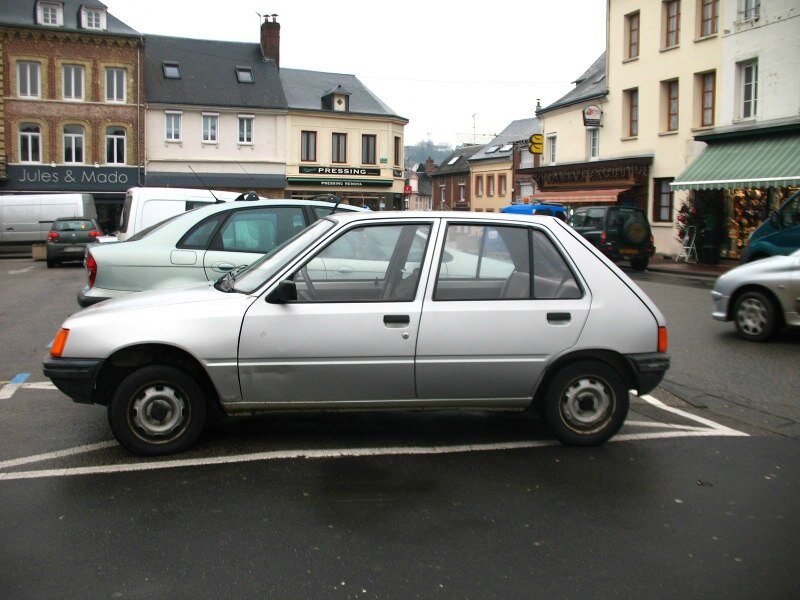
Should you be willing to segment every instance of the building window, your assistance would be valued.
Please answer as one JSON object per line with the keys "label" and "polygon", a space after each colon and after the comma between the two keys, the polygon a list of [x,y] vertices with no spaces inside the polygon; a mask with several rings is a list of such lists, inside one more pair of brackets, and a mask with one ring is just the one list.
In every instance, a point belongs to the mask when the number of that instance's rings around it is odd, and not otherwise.
{"label": "building window", "polygon": [[181,141],[181,113],[173,112],[167,112],[165,115],[166,130],[165,137],[166,141]]}
{"label": "building window", "polygon": [[671,222],[673,209],[674,193],[670,185],[672,178],[664,178],[662,179],[654,179],[655,188],[654,192],[653,221],[658,222]]}
{"label": "building window", "polygon": [[487,196],[492,197],[495,195],[495,182],[494,175],[486,175],[487,185]]}
{"label": "building window", "polygon": [[395,135],[394,140],[394,165],[399,167],[402,163],[402,147],[401,138]]}
{"label": "building window", "polygon": [[758,91],[758,63],[756,60],[738,64],[738,74],[740,82],[740,117],[743,119],[755,118],[757,115]]}
{"label": "building window", "polygon": [[557,139],[557,135],[552,135],[547,137],[548,154],[548,158],[549,164],[553,165],[556,164]]}
{"label": "building window", "polygon": [[239,133],[238,140],[239,144],[253,144],[253,128],[254,116],[243,116],[239,115]]}
{"label": "building window", "polygon": [[73,163],[80,164],[84,162],[84,144],[85,136],[83,127],[78,125],[68,125],[64,127],[63,136],[64,163]]}
{"label": "building window", "polygon": [[680,0],[670,0],[664,3],[664,17],[665,29],[664,48],[672,48],[679,45],[680,37]]}
{"label": "building window", "polygon": [[63,9],[61,3],[55,3],[39,2],[37,5],[37,21],[39,25],[58,26],[63,26]]}
{"label": "building window", "polygon": [[180,71],[180,67],[178,62],[163,62],[162,65],[164,77],[167,79],[181,79]]}
{"label": "building window", "polygon": [[332,133],[332,162],[337,163],[346,163],[347,161],[346,147],[347,141],[347,134],[343,133]]}
{"label": "building window", "polygon": [[484,193],[484,180],[482,175],[477,175],[475,178],[475,184],[476,196],[482,197]]}
{"label": "building window", "polygon": [[758,19],[760,15],[760,8],[761,0],[740,0],[741,11],[740,9],[739,14],[741,20],[751,20]]}
{"label": "building window", "polygon": [[304,161],[315,162],[317,159],[316,151],[317,147],[317,133],[314,131],[301,131],[301,160]]}
{"label": "building window", "polygon": [[498,181],[499,195],[504,197],[507,193],[507,177],[504,173],[498,176]]}
{"label": "building window", "polygon": [[442,210],[445,205],[446,195],[446,190],[445,185],[440,185],[440,205],[442,208]]}
{"label": "building window", "polygon": [[30,123],[24,123],[20,125],[19,134],[20,162],[27,163],[40,163],[42,159],[41,152],[41,129],[39,125]]}
{"label": "building window", "polygon": [[638,114],[639,102],[638,87],[624,92],[626,99],[625,106],[627,113],[627,137],[638,137]]}
{"label": "building window", "polygon": [[81,12],[82,27],[86,29],[97,30],[106,30],[106,11],[95,8],[82,7]]}
{"label": "building window", "polygon": [[595,127],[596,128],[589,128],[587,131],[587,137],[588,155],[590,160],[594,160],[599,158],[599,129]]}
{"label": "building window", "polygon": [[679,124],[679,85],[677,80],[665,82],[664,88],[666,99],[666,131],[677,131]]}
{"label": "building window", "polygon": [[459,183],[459,190],[458,203],[462,203],[466,202],[466,187],[465,183]]}
{"label": "building window", "polygon": [[236,67],[237,81],[240,83],[254,83],[254,79],[252,69],[252,67],[238,66]]}
{"label": "building window", "polygon": [[17,80],[18,96],[22,98],[40,98],[40,63],[36,62],[26,62],[22,61],[17,63]]}
{"label": "building window", "polygon": [[701,0],[701,11],[700,34],[701,37],[712,35],[718,33],[718,19],[719,13],[718,0]]}
{"label": "building window", "polygon": [[65,65],[62,67],[63,99],[77,101],[82,101],[84,97],[84,67],[80,65]]}
{"label": "building window", "polygon": [[626,24],[625,34],[626,38],[626,59],[630,59],[638,57],[640,44],[640,33],[639,22],[640,12],[636,12],[625,16]]}
{"label": "building window", "polygon": [[126,103],[126,93],[127,83],[126,70],[122,68],[106,68],[106,101],[114,103]]}
{"label": "building window", "polygon": [[205,143],[218,143],[218,124],[219,118],[218,114],[207,113],[202,115],[202,141]]}
{"label": "building window", "polygon": [[106,164],[125,164],[126,138],[126,132],[123,127],[115,126],[111,126],[106,128]]}
{"label": "building window", "polygon": [[362,164],[376,164],[376,135],[366,134],[362,136]]}
{"label": "building window", "polygon": [[700,74],[701,86],[701,126],[706,127],[714,125],[715,95],[715,72]]}

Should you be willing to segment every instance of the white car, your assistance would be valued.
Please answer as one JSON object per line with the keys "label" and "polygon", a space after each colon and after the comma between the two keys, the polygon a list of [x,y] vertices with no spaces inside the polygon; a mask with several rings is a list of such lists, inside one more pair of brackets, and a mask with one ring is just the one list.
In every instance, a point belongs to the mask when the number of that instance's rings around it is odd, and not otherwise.
{"label": "white car", "polygon": [[[306,228],[310,224],[331,212],[335,205],[328,202],[296,200],[265,200],[261,199],[218,203],[181,213],[140,232],[124,242],[96,245],[87,251],[85,261],[88,273],[88,283],[78,294],[78,305],[85,307],[109,299],[140,291],[167,288],[198,282],[213,281],[235,268],[247,265]],[[335,211],[359,211],[364,209],[340,204]]]}
{"label": "white car", "polygon": [[112,431],[123,446],[137,454],[158,455],[185,450],[199,437],[209,411],[232,415],[293,410],[443,408],[539,410],[553,434],[565,444],[598,445],[615,434],[626,419],[631,388],[645,394],[658,385],[669,366],[665,317],[633,281],[569,226],[551,217],[456,212],[336,213],[321,219],[241,272],[233,270],[213,283],[144,292],[104,302],[76,313],[64,322],[43,365],[45,375],[76,402],[106,405]]}

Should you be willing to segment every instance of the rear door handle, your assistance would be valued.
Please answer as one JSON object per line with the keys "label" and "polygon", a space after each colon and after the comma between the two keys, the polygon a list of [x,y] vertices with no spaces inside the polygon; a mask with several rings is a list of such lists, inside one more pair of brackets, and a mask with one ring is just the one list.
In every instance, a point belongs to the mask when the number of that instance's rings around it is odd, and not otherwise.
{"label": "rear door handle", "polygon": [[384,315],[383,322],[387,325],[408,325],[410,322],[410,315]]}
{"label": "rear door handle", "polygon": [[567,323],[571,321],[571,313],[565,312],[561,312],[557,313],[556,312],[552,313],[547,313],[547,317],[548,323],[554,324],[555,323]]}

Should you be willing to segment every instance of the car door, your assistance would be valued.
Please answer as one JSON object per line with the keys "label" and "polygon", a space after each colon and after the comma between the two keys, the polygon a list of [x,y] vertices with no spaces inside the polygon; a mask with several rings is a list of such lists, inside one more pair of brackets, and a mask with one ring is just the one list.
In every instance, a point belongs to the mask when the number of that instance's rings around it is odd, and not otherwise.
{"label": "car door", "polygon": [[269,206],[271,207],[244,208],[233,211],[216,231],[210,245],[204,254],[202,263],[208,280],[213,281],[234,268],[247,265],[292,237],[307,226],[307,219],[303,208],[299,206]]}
{"label": "car door", "polygon": [[[591,298],[556,243],[545,231],[534,226],[467,224],[450,223],[445,230],[443,249],[433,258],[440,264],[431,273],[419,330],[416,363],[417,398],[434,404],[463,399],[502,404],[521,404],[529,399],[548,361],[554,356],[575,345],[588,315]],[[459,269],[446,268],[451,257],[458,257]]]}
{"label": "car door", "polygon": [[[239,373],[243,399],[246,404],[285,407],[314,406],[386,406],[401,405],[415,399],[414,356],[422,303],[419,287],[429,238],[435,222],[423,220],[419,222],[384,222],[367,225],[354,224],[309,258],[288,277],[296,289],[297,300],[281,304],[270,303],[268,295],[254,302],[243,319],[239,351]],[[371,261],[370,269],[359,277],[337,278],[328,276],[323,266],[328,255],[336,255],[339,266],[348,259],[355,265],[364,259],[360,251],[366,227],[370,238],[379,240],[388,253],[383,260]],[[384,263],[381,272],[374,265],[378,262]]]}

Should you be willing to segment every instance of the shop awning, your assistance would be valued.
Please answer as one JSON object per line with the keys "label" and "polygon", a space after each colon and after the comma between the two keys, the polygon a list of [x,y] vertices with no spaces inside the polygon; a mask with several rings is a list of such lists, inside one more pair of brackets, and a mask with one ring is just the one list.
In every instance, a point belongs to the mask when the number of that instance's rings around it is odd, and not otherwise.
{"label": "shop awning", "polygon": [[793,134],[770,137],[755,137],[711,144],[671,183],[672,189],[719,189],[783,187],[800,185],[800,134]]}
{"label": "shop awning", "polygon": [[542,202],[552,202],[565,204],[578,203],[613,203],[617,201],[619,194],[630,188],[614,188],[612,189],[592,189],[568,191],[560,191],[538,192],[533,195],[533,199]]}

